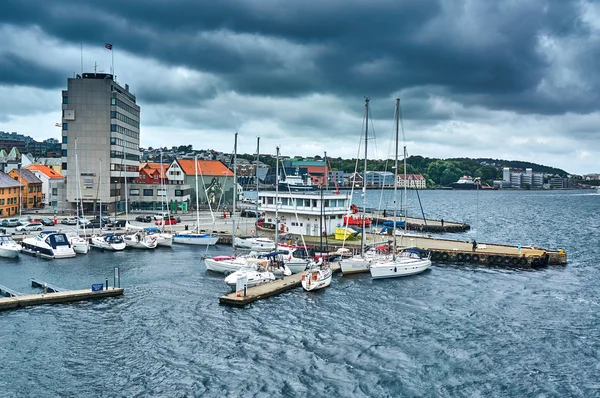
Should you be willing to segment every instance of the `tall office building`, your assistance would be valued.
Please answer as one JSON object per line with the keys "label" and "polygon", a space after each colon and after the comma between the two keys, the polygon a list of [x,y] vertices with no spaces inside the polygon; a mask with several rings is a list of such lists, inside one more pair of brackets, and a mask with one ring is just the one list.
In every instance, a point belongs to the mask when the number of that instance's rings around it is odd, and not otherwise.
{"label": "tall office building", "polygon": [[[116,82],[111,74],[99,73],[84,73],[83,75],[68,79],[68,89],[62,92],[62,169],[67,181],[67,191],[66,198],[71,208],[75,208],[77,196],[77,182],[79,181],[81,194],[86,212],[97,211],[100,197],[103,204],[103,211],[123,211],[125,198],[124,177],[130,182],[138,176],[140,154],[139,143],[140,108],[136,103],[136,97],[130,92],[127,83],[124,88]],[[76,165],[76,145],[78,165]],[[75,175],[78,167],[79,176]]]}

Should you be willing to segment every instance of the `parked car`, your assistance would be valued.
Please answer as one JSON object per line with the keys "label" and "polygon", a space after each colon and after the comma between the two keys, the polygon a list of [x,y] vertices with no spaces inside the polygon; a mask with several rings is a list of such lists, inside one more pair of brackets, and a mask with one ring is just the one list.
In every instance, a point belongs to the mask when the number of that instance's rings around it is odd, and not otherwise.
{"label": "parked car", "polygon": [[61,224],[70,225],[76,225],[77,223],[77,218],[75,217],[68,217],[70,218],[65,218],[61,220]]}
{"label": "parked car", "polygon": [[112,226],[116,228],[121,228],[125,227],[126,223],[126,220],[115,220],[114,222],[113,220]]}
{"label": "parked car", "polygon": [[136,221],[141,222],[150,222],[152,221],[152,217],[148,215],[138,215],[135,219]]}
{"label": "parked car", "polygon": [[[112,222],[108,216],[102,216],[102,225],[103,229],[104,227],[108,228],[112,227]],[[97,216],[90,222],[93,224],[98,224],[98,227],[94,227],[90,226],[90,228],[99,228],[100,222],[100,218],[101,217]]]}
{"label": "parked car", "polygon": [[9,226],[8,225],[9,220],[7,219],[2,219],[4,220],[0,221],[0,226],[5,227]]}
{"label": "parked car", "polygon": [[54,221],[52,219],[46,218],[40,218],[39,221],[40,222],[45,226],[52,226],[54,225]]}
{"label": "parked car", "polygon": [[176,217],[172,216],[168,217],[165,217],[161,220],[159,220],[155,221],[155,225],[163,225],[174,225],[178,222]]}
{"label": "parked car", "polygon": [[167,212],[158,212],[160,213],[156,213],[153,217],[154,217],[154,220],[160,220],[164,219],[164,218],[169,216],[169,213]]}
{"label": "parked car", "polygon": [[0,233],[2,234],[6,234],[7,232],[6,228],[0,228]]}
{"label": "parked car", "polygon": [[17,219],[9,219],[6,226],[9,227],[17,227],[23,224]]}
{"label": "parked car", "polygon": [[241,217],[252,218],[256,218],[256,212],[251,210],[247,210],[245,209],[241,211],[240,215]]}
{"label": "parked car", "polygon": [[31,222],[33,223],[28,223],[23,225],[17,226],[15,230],[19,232],[42,231],[44,229],[42,224],[41,223],[37,223]]}
{"label": "parked car", "polygon": [[[100,228],[100,221],[98,220],[94,220],[85,225],[81,224],[80,223],[80,228],[85,228],[89,229]],[[103,223],[102,222],[103,227],[105,227],[107,226]]]}

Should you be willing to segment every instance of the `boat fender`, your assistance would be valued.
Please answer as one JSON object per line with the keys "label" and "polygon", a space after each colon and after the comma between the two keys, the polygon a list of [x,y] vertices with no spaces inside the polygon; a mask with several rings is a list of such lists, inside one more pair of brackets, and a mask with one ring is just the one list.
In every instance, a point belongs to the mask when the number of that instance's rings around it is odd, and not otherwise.
{"label": "boat fender", "polygon": [[253,229],[252,228],[250,232],[252,233],[255,233],[255,230]]}
{"label": "boat fender", "polygon": [[462,253],[458,253],[457,256],[457,260],[460,261],[464,261],[465,257],[466,256]]}
{"label": "boat fender", "polygon": [[397,271],[397,267],[394,267],[394,271],[396,274]]}
{"label": "boat fender", "polygon": [[443,252],[441,255],[442,262],[443,261],[448,261],[449,256],[447,252]]}
{"label": "boat fender", "polygon": [[470,254],[466,254],[464,255],[464,259],[466,262],[470,262],[472,258]]}
{"label": "boat fender", "polygon": [[511,258],[509,257],[503,257],[503,262],[506,264],[510,264],[511,260]]}
{"label": "boat fender", "polygon": [[527,263],[527,259],[524,257],[520,258],[519,261],[520,265],[526,265]]}
{"label": "boat fender", "polygon": [[519,263],[519,259],[517,257],[513,257],[511,260],[511,264],[513,265],[517,265]]}
{"label": "boat fender", "polygon": [[318,274],[316,273],[314,273],[313,276],[314,281],[317,281],[318,277]]}
{"label": "boat fender", "polygon": [[289,227],[286,227],[286,232],[289,232]]}
{"label": "boat fender", "polygon": [[306,280],[305,279],[305,276],[307,275],[303,274],[302,275],[302,281]]}
{"label": "boat fender", "polygon": [[479,262],[479,255],[475,254],[471,256],[472,263],[473,262]]}

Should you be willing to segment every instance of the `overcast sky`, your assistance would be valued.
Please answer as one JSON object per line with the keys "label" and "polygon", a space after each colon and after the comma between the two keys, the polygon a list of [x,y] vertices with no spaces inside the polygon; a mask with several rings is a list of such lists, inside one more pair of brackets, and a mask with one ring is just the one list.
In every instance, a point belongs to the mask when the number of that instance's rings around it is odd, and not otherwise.
{"label": "overcast sky", "polygon": [[[308,1],[282,0],[126,0],[80,1],[68,0],[2,0],[0,8],[0,130],[27,134],[37,139],[58,138],[61,132],[54,125],[61,118],[61,90],[67,89],[67,78],[81,72],[81,45],[83,49],[84,72],[110,72],[112,54],[118,83],[129,84],[141,107],[141,146],[152,147],[191,144],[197,149],[233,150],[234,131],[239,131],[239,153],[255,153],[257,136],[261,137],[261,153],[274,153],[277,145],[288,155],[356,157],[363,125],[364,97],[370,97],[375,140],[370,142],[369,157],[387,158],[392,137],[395,97],[401,99],[408,154],[432,157],[485,157],[530,161],[562,168],[572,173],[600,172],[600,73],[600,7],[592,2],[561,0],[330,0]],[[113,43],[113,53],[104,48],[105,43]]]}

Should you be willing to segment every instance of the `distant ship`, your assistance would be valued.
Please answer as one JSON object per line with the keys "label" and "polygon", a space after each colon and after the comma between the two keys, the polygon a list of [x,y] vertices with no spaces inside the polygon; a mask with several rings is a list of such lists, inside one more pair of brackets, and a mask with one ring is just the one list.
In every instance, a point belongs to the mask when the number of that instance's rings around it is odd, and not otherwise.
{"label": "distant ship", "polygon": [[456,182],[449,185],[454,189],[461,190],[472,190],[479,189],[492,190],[496,190],[498,187],[492,187],[488,185],[482,185],[479,179],[472,180],[474,178],[464,175]]}
{"label": "distant ship", "polygon": [[316,185],[309,182],[309,177],[305,178],[301,176],[297,168],[296,175],[287,175],[284,179],[279,182],[279,189],[285,191],[314,191],[319,187]]}

